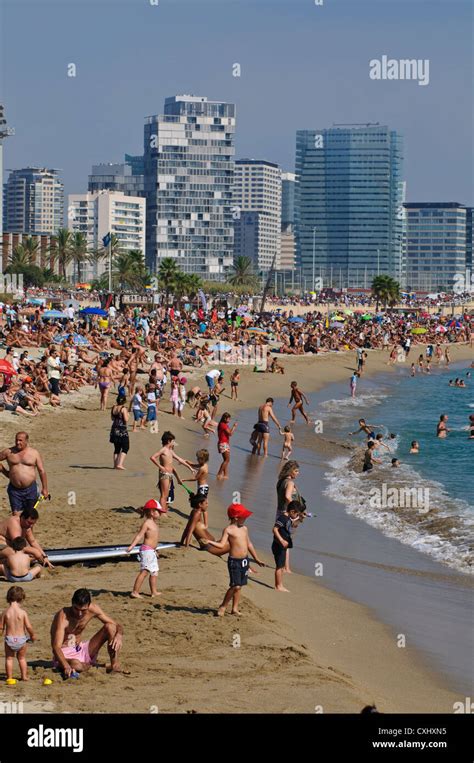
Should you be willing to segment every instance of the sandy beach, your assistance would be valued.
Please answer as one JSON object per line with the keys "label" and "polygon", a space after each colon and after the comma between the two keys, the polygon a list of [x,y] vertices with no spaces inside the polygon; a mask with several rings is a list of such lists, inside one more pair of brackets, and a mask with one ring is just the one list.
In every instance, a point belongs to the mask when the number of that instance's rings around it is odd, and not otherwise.
{"label": "sandy beach", "polygon": [[[269,550],[272,527],[268,528],[268,546],[260,549],[268,567],[251,576],[241,601],[242,617],[214,616],[228,582],[226,562],[196,548],[167,550],[160,555],[159,599],[132,600],[128,597],[139,565],[134,560],[90,566],[59,567],[26,586],[26,608],[40,640],[29,647],[30,681],[10,689],[0,688],[0,699],[23,701],[25,712],[222,712],[309,713],[359,712],[364,704],[375,702],[382,712],[452,712],[454,702],[461,698],[433,671],[429,669],[415,648],[398,648],[396,634],[364,607],[324,587],[318,580],[294,573],[289,581],[290,594],[277,594],[273,588],[273,560]],[[7,413],[0,414],[3,446],[12,442],[16,430],[27,429],[32,445],[42,452],[48,474],[52,501],[42,505],[35,534],[44,548],[130,543],[141,521],[132,508],[157,495],[157,471],[148,458],[159,448],[160,434],[168,428],[176,434],[178,455],[192,459],[198,447],[209,447],[211,454],[210,530],[217,534],[226,524],[226,509],[238,487],[232,469],[225,485],[215,488],[217,457],[215,438],[206,441],[187,407],[184,421],[167,414],[170,404],[165,396],[159,418],[159,435],[147,431],[130,434],[131,446],[123,473],[112,470],[112,448],[108,441],[110,415],[99,411],[98,392],[90,390],[62,397],[63,408],[45,410],[38,418],[26,421]],[[132,675],[106,675],[104,668],[90,670],[76,681],[63,682],[50,668],[49,628],[55,611],[69,603],[73,590],[87,586],[97,603],[124,626],[123,664]],[[285,375],[253,374],[251,368],[242,368],[239,402],[231,402],[225,391],[218,410],[235,414],[240,408],[256,408],[267,396],[286,397],[292,377],[308,392],[332,383],[348,381],[354,362],[354,353],[333,353],[320,356],[284,358]],[[160,541],[178,541],[189,511],[186,495],[179,487],[173,507],[160,524]],[[368,374],[388,372],[387,353],[369,351]],[[452,346],[452,360],[472,359],[472,349],[458,345]],[[187,377],[203,386],[203,371],[186,372]],[[5,489],[0,494],[2,517],[9,513]],[[44,676],[54,679],[51,687],[42,686]],[[9,585],[3,580],[0,586],[3,597]],[[248,505],[257,516],[260,507]],[[247,524],[251,537],[253,517]],[[267,501],[275,503],[273,492]]]}

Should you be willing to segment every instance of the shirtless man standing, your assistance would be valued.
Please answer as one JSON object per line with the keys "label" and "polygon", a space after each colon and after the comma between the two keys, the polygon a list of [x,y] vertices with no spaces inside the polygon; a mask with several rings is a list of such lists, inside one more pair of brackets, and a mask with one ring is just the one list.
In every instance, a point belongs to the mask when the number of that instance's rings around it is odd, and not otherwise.
{"label": "shirtless man standing", "polygon": [[[71,606],[62,608],[54,617],[51,628],[51,642],[55,665],[62,671],[65,678],[69,678],[74,671],[81,672],[88,670],[90,666],[95,664],[100,649],[106,643],[111,662],[109,672],[127,672],[121,670],[118,657],[122,644],[123,629],[121,625],[105,614],[99,606],[91,603],[91,595],[87,589],[82,588],[75,591],[72,598]],[[104,626],[87,641],[81,641],[82,634],[89,622],[96,617]]]}
{"label": "shirtless man standing", "polygon": [[14,539],[18,537],[23,537],[27,542],[27,547],[23,550],[48,567],[54,568],[42,548],[33,535],[33,528],[39,517],[39,515],[36,509],[30,509],[24,509],[21,514],[15,514],[0,521],[0,557],[5,554],[1,553],[8,547],[11,547]]}
{"label": "shirtless man standing", "polygon": [[159,501],[162,507],[166,507],[170,491],[171,482],[174,474],[181,485],[180,478],[173,466],[173,459],[190,469],[194,477],[195,471],[191,464],[177,455],[174,451],[175,443],[175,435],[169,431],[165,431],[161,438],[162,446],[160,450],[149,458],[159,469],[159,476],[158,485],[160,492],[160,496]]}
{"label": "shirtless man standing", "polygon": [[171,381],[175,377],[179,376],[183,368],[183,364],[174,351],[168,365],[170,371]]}
{"label": "shirtless man standing", "polygon": [[258,422],[256,426],[256,430],[258,433],[258,438],[251,453],[260,455],[261,447],[263,442],[263,455],[268,456],[268,444],[270,435],[269,422],[270,417],[280,431],[281,429],[280,424],[274,414],[272,406],[274,402],[273,398],[269,397],[264,404],[259,407],[258,412]]}
{"label": "shirtless man standing", "polygon": [[18,432],[15,437],[15,446],[0,451],[0,462],[7,460],[9,471],[3,469],[3,473],[9,478],[9,484],[7,489],[12,513],[19,513],[26,508],[33,507],[38,499],[38,488],[36,482],[36,469],[41,481],[41,496],[49,497],[47,477],[39,451],[28,445],[29,435],[25,432]]}

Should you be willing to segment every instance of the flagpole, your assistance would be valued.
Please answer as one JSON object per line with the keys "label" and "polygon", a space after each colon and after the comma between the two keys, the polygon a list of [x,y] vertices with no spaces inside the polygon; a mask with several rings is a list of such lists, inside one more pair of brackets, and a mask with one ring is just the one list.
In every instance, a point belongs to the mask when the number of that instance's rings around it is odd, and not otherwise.
{"label": "flagpole", "polygon": [[112,241],[111,236],[110,234],[109,249],[109,292],[112,293]]}

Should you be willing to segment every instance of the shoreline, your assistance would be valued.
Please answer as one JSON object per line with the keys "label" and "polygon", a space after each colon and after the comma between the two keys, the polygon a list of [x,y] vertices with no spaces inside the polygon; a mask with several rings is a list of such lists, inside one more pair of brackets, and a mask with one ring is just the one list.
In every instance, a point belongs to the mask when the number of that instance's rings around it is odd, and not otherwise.
{"label": "shoreline", "polygon": [[[422,663],[418,650],[397,648],[392,629],[376,619],[368,609],[302,575],[292,574],[290,595],[277,594],[273,589],[273,570],[262,570],[242,593],[243,618],[214,618],[214,611],[227,586],[227,569],[222,560],[195,549],[174,549],[163,554],[159,583],[163,594],[158,602],[129,600],[128,595],[137,565],[130,562],[58,569],[27,588],[25,607],[40,633],[40,647],[29,648],[29,661],[49,658],[48,629],[53,613],[68,602],[72,590],[86,584],[105,610],[125,625],[124,659],[133,675],[108,677],[98,670],[82,677],[73,691],[48,669],[38,665],[28,686],[8,691],[8,699],[22,699],[26,707],[51,702],[56,711],[83,712],[104,708],[109,712],[148,712],[152,704],[164,712],[178,711],[219,712],[235,710],[230,700],[235,691],[248,691],[249,680],[253,687],[241,712],[312,712],[320,704],[325,712],[355,712],[374,700],[382,712],[449,712],[460,696],[445,686],[439,675]],[[98,393],[91,389],[71,396],[80,412],[69,406],[27,421],[33,444],[41,449],[49,473],[53,500],[42,512],[36,535],[44,546],[129,542],[138,526],[137,516],[128,508],[156,495],[156,475],[147,459],[158,445],[151,432],[134,434],[125,472],[108,475],[113,453],[108,443],[109,415],[98,412]],[[269,394],[277,398],[287,393],[291,373],[308,392],[349,378],[353,353],[331,353],[323,363],[320,356],[283,358],[288,370],[284,377],[243,370],[241,386],[246,406],[222,398],[219,412],[253,408]],[[178,453],[188,458],[207,443],[190,423],[189,409],[182,423],[164,412],[159,416],[160,432],[170,427],[177,434]],[[210,525],[215,531],[226,525],[224,508],[232,501],[232,462],[228,484],[217,487],[211,482]],[[189,506],[179,490],[173,509],[161,524],[160,541],[175,540],[184,525]],[[367,377],[387,368],[377,351],[370,351]],[[18,419],[10,415],[4,439],[20,428]],[[209,442],[212,474],[219,462],[214,441]],[[54,678],[49,690],[39,686],[44,675]],[[204,373],[185,372],[189,379],[200,380]],[[111,680],[123,696],[110,696]],[[75,492],[76,505],[67,504],[69,493]],[[53,420],[59,416],[64,424],[59,431]],[[271,562],[270,553],[263,551],[264,561]],[[3,491],[2,512],[8,507]],[[470,348],[459,346],[470,357]],[[238,634],[240,647],[233,645]]]}

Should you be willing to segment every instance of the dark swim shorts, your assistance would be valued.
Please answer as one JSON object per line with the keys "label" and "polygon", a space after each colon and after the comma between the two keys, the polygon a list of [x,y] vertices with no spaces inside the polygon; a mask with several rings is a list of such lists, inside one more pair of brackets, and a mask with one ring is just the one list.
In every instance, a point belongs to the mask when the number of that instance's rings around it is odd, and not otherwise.
{"label": "dark swim shorts", "polygon": [[8,486],[7,491],[12,512],[19,512],[26,508],[33,508],[38,498],[38,489],[36,481],[26,488],[16,488],[10,483]]}
{"label": "dark swim shorts", "polygon": [[233,558],[229,556],[228,559],[228,568],[230,579],[230,587],[238,586],[240,587],[247,584],[248,572],[248,559],[246,558],[241,559],[237,558]]}
{"label": "dark swim shorts", "polygon": [[275,563],[277,569],[281,569],[285,567],[286,563],[287,549],[282,546],[281,544],[274,540],[271,547],[272,552],[274,557]]}
{"label": "dark swim shorts", "polygon": [[266,422],[258,422],[256,425],[256,431],[263,434],[265,433],[268,434],[270,430],[269,429],[269,424]]}

